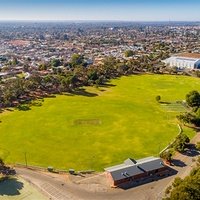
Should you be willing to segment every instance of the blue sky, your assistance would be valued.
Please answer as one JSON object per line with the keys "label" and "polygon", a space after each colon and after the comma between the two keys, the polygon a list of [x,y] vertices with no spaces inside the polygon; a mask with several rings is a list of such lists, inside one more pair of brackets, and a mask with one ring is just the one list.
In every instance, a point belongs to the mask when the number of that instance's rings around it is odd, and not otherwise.
{"label": "blue sky", "polygon": [[200,21],[200,16],[199,12],[200,8],[200,0],[0,0],[0,20],[114,20],[137,21],[169,21],[167,20],[176,21]]}

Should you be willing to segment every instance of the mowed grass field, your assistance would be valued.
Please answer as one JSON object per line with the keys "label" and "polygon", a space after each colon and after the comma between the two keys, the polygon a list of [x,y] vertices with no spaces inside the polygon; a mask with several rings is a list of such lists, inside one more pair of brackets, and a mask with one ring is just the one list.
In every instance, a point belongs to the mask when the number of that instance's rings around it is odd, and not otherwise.
{"label": "mowed grass field", "polygon": [[[129,157],[137,159],[148,156],[156,155],[175,138],[179,131],[177,124],[176,116],[181,112],[180,106],[176,109],[168,109],[156,102],[155,97],[161,95],[161,101],[172,102],[179,100],[184,100],[186,93],[195,89],[200,91],[200,79],[196,78],[181,76],[159,75],[139,75],[137,76],[124,77],[111,81],[109,86],[102,88],[98,88],[87,87],[85,93],[77,95],[60,95],[53,98],[47,98],[42,102],[42,106],[32,106],[30,111],[8,111],[0,114],[0,156],[4,158],[8,163],[25,163],[25,153],[26,151],[28,164],[33,165],[37,165],[46,167],[51,166],[64,169],[74,168],[76,170],[86,170],[91,169],[100,170],[114,164],[118,164]],[[191,137],[196,133],[185,127],[183,131]]]}

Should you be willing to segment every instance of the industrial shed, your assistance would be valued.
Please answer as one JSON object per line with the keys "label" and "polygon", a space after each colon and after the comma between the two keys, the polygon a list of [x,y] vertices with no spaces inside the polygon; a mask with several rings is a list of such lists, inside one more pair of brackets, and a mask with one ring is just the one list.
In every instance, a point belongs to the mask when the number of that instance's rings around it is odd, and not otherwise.
{"label": "industrial shed", "polygon": [[122,164],[107,168],[105,168],[105,170],[107,173],[107,174],[112,186],[117,186],[123,183],[125,183],[131,181],[131,182],[140,180],[144,178],[147,178],[154,175],[158,175],[168,169],[167,166],[165,166],[163,162],[160,158],[152,157],[147,157],[147,158],[136,160],[129,158],[122,163]]}

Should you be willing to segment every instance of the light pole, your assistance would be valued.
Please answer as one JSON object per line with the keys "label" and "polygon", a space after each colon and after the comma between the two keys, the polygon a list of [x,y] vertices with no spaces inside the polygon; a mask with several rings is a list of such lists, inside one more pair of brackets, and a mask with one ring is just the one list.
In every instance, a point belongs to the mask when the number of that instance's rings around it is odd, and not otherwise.
{"label": "light pole", "polygon": [[158,144],[158,155],[160,155],[160,151],[161,143],[160,141]]}
{"label": "light pole", "polygon": [[26,167],[26,169],[28,165],[27,164],[27,155],[25,151],[24,154],[24,155]]}

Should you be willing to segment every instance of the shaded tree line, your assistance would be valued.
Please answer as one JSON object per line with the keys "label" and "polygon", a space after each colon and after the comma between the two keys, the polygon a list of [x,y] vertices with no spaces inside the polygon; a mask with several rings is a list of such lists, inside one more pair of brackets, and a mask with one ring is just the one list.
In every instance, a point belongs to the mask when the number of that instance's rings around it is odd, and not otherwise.
{"label": "shaded tree line", "polygon": [[184,178],[185,179],[178,178],[180,177],[175,178],[174,183],[173,181],[172,186],[170,186],[166,189],[165,193],[166,197],[162,199],[165,200],[199,200],[200,198],[200,161],[200,157],[198,157],[197,162],[197,166],[191,171],[190,175]]}
{"label": "shaded tree line", "polygon": [[167,163],[171,164],[172,158],[176,150],[177,151],[181,153],[183,153],[188,146],[188,144],[190,141],[189,137],[186,134],[182,133],[180,134],[176,137],[174,142],[173,143],[170,147],[170,148],[164,151],[160,154],[160,157],[166,161]]}
{"label": "shaded tree line", "polygon": [[[127,61],[121,61],[113,57],[106,57],[101,64],[97,66],[93,65],[88,65],[83,55],[74,54],[71,59],[67,64],[62,60],[54,59],[47,63],[43,63],[38,67],[38,71],[31,71],[31,76],[27,79],[17,77],[1,80],[0,89],[0,106],[1,108],[19,105],[21,103],[31,100],[35,98],[40,94],[41,96],[45,95],[62,93],[63,92],[72,92],[83,86],[94,85],[99,86],[105,84],[108,80],[119,77],[124,75],[128,75],[146,72],[149,65],[153,64],[151,60],[146,55],[137,60],[132,59]],[[155,67],[154,72],[156,72],[162,68]],[[49,73],[43,73],[43,71],[47,71]],[[37,96],[35,94],[37,91]]]}
{"label": "shaded tree line", "polygon": [[182,114],[178,116],[177,115],[178,120],[182,122],[184,125],[191,124],[192,124],[198,127],[200,126],[200,93],[198,91],[194,90],[190,92],[186,95],[186,102],[188,106],[190,111]]}
{"label": "shaded tree line", "polygon": [[6,179],[11,175],[15,175],[16,174],[15,170],[5,165],[4,161],[0,158],[0,181],[2,181]]}

